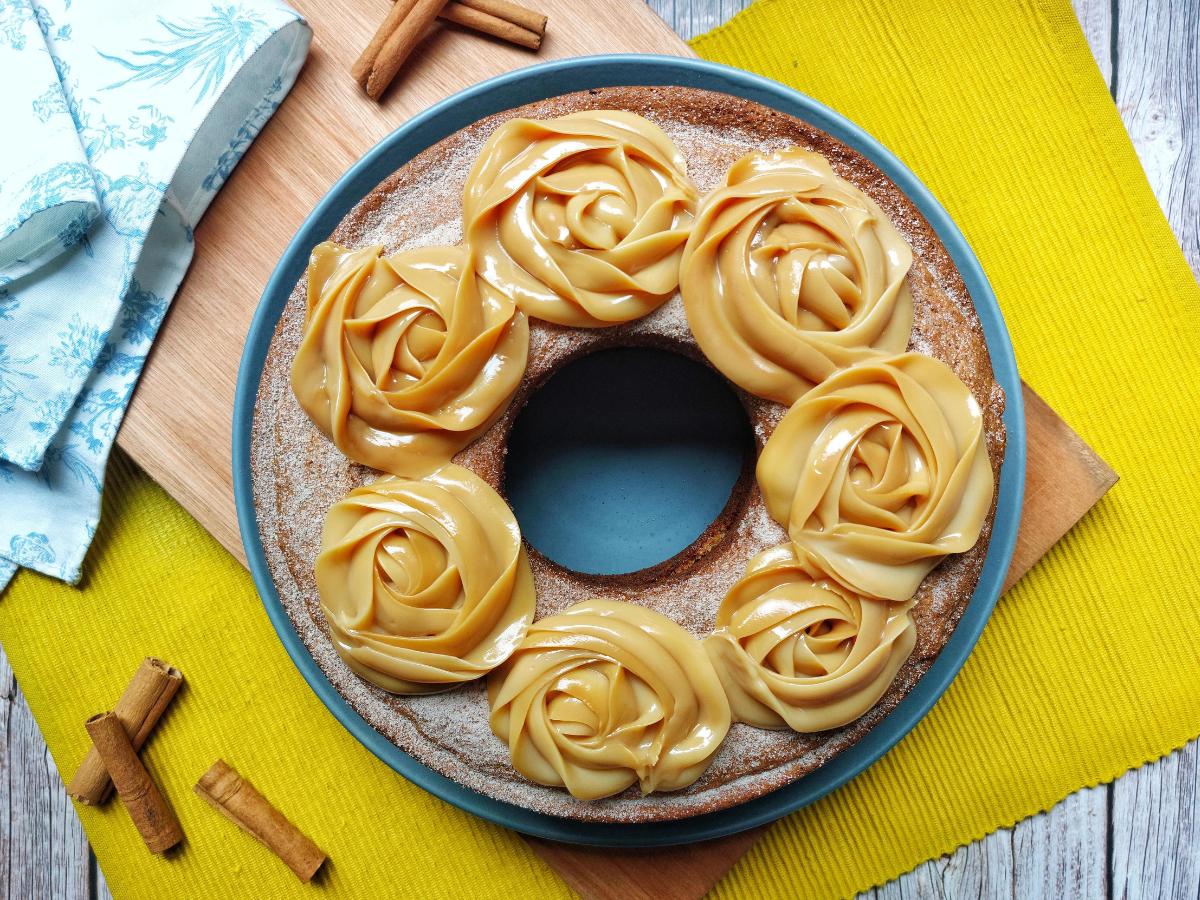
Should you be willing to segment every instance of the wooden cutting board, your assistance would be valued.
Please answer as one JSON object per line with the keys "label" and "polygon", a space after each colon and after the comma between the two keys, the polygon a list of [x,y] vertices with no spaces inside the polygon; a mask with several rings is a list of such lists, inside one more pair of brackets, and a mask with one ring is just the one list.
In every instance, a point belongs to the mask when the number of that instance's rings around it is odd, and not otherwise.
{"label": "wooden cutting board", "polygon": [[[537,54],[438,21],[379,104],[370,101],[351,80],[347,71],[388,11],[389,0],[291,0],[313,26],[314,38],[308,61],[290,95],[247,152],[195,231],[195,258],[156,341],[119,434],[117,442],[234,555],[245,564],[233,499],[230,444],[236,376],[245,336],[264,286],[291,237],[317,202],[356,159],[405,120],[455,92],[498,74],[548,59],[617,52],[694,56],[691,49],[640,0],[537,0],[537,7],[551,18],[545,42]],[[598,850],[529,839],[531,847],[585,898],[645,898],[692,900],[701,896],[750,848],[765,828],[721,840],[659,851]],[[1007,587],[1028,568],[1117,480],[1115,475],[1034,392],[1025,389],[1029,443],[1026,508]]]}

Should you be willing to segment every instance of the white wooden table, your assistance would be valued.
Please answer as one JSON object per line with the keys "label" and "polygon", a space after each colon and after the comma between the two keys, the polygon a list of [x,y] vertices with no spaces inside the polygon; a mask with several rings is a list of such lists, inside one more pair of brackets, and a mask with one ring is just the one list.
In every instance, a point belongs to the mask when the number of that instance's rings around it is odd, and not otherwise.
{"label": "white wooden table", "polygon": [[[935,860],[862,897],[880,898],[1200,898],[1200,751],[1195,740],[1182,749],[1109,785],[1079,791],[1048,811]],[[1195,272],[1200,276],[1200,0],[1072,0],[1098,64],[1108,82],[1152,186]],[[110,895],[59,776],[4,655],[0,652],[0,900],[42,898],[61,900],[106,900]],[[750,0],[648,0],[653,8],[686,39],[716,27],[750,4]]]}

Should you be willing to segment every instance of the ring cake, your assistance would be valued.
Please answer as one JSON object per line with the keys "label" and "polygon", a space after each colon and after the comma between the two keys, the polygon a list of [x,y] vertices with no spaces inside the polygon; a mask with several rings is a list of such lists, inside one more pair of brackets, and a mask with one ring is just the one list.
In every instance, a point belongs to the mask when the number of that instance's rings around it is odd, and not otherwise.
{"label": "ring cake", "polygon": [[[865,157],[799,120],[740,98],[681,87],[623,87],[566,95],[494,115],[453,134],[408,162],[361,201],[315,253],[278,323],[260,382],[251,447],[255,505],[268,565],[293,626],[331,684],[374,729],[431,769],[483,794],[540,812],[590,821],[662,821],[725,808],[794,781],[850,746],[895,708],[937,659],[974,592],[988,548],[1005,445],[1004,402],[970,296],[943,245],[910,200]],[[528,545],[503,497],[506,440],[524,403],[562,366],[596,350],[632,346],[664,349],[707,364],[729,379],[754,428],[757,458],[748,460],[724,510],[694,543],[664,563],[625,575],[587,575],[559,566]]]}

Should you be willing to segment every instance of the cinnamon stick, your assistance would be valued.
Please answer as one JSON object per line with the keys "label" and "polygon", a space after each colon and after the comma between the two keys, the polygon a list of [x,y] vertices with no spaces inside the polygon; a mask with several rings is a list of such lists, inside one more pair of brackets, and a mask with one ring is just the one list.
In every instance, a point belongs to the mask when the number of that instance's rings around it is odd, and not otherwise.
{"label": "cinnamon stick", "polygon": [[548,20],[548,16],[505,0],[458,0],[461,4],[478,11],[509,22],[535,33],[540,37],[544,37],[546,27]]}
{"label": "cinnamon stick", "polygon": [[445,5],[448,0],[417,0],[413,7],[383,44],[368,77],[366,88],[369,96],[376,101],[380,98],[416,45]]}
{"label": "cinnamon stick", "polygon": [[545,15],[504,0],[451,0],[439,3],[433,0],[397,0],[368,45],[351,68],[352,77],[375,99],[379,98],[434,18],[438,17],[534,50],[540,49],[548,19]]}
{"label": "cinnamon stick", "polygon": [[309,882],[326,858],[325,854],[279,812],[248,782],[219,758],[195,785],[194,792],[211,806],[269,848],[305,883]]}
{"label": "cinnamon stick", "polygon": [[178,822],[138,757],[118,716],[113,711],[88,718],[85,725],[110,775],[118,793],[150,852],[158,855],[179,843],[183,836]]}
{"label": "cinnamon stick", "polygon": [[[181,684],[182,678],[180,671],[162,660],[150,657],[144,660],[116,704],[114,711],[135,751],[140,749]],[[97,749],[92,746],[66,789],[67,793],[83,805],[98,805],[103,803],[111,793],[112,781]]]}
{"label": "cinnamon stick", "polygon": [[536,50],[540,48],[543,35],[507,20],[479,10],[465,3],[450,0],[439,14],[440,18],[510,42]]}
{"label": "cinnamon stick", "polygon": [[408,16],[416,4],[418,0],[397,0],[392,7],[378,30],[351,69],[352,76],[365,90],[373,66],[384,45],[404,19]]}

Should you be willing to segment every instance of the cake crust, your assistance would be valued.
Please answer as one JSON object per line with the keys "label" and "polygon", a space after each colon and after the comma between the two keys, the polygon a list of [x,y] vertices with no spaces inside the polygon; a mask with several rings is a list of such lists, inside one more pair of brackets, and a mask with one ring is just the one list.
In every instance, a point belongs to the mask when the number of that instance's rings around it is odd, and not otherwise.
{"label": "cake crust", "polygon": [[[490,732],[485,689],[480,681],[446,694],[406,698],[387,694],[354,675],[333,651],[312,573],[326,511],[351,489],[375,479],[376,471],[349,461],[310,423],[291,392],[288,372],[301,336],[307,281],[300,279],[277,326],[260,382],[252,432],[251,455],[256,512],[270,570],[288,615],[316,663],[354,710],[387,739],[435,771],[484,794],[534,810],[589,821],[623,822],[664,821],[720,809],[751,799],[813,771],[859,739],[898,705],[937,658],[952,634],[977,584],[990,540],[998,489],[975,548],[947,558],[922,582],[912,614],[917,630],[916,648],[883,698],[865,716],[842,728],[813,734],[765,731],[736,723],[708,770],[684,791],[641,797],[634,788],[602,801],[578,801],[564,791],[528,782],[510,767],[507,746]],[[462,183],[480,147],[496,126],[514,117],[549,118],[585,109],[621,108],[640,114],[662,127],[686,156],[690,173],[703,194],[717,186],[729,165],[750,150],[772,151],[795,145],[824,154],[838,174],[863,190],[880,206],[915,252],[907,283],[914,299],[914,328],[908,349],[936,357],[951,367],[980,404],[996,488],[1005,451],[1004,393],[995,382],[983,332],[965,285],[944,247],[911,201],[868,160],[826,134],[789,115],[728,95],[677,87],[623,87],[572,93],[488,117],[432,146],[385,180],[350,212],[330,238],[353,248],[382,243],[387,254],[414,247],[461,242]],[[592,597],[629,601],[663,612],[701,640],[710,632],[721,600],[757,552],[788,540],[786,531],[767,515],[754,476],[754,459],[747,459],[725,509],[695,542],[671,559],[639,572],[609,576],[580,574],[558,566],[526,543],[537,589],[537,619]],[[455,458],[504,494],[504,456],[508,435],[523,404],[562,366],[590,352],[617,346],[652,347],[676,352],[709,365],[689,332],[678,292],[658,309],[638,320],[602,329],[574,329],[531,319],[529,364],[510,407],[494,426]],[[733,387],[751,419],[758,453],[786,409]]]}

